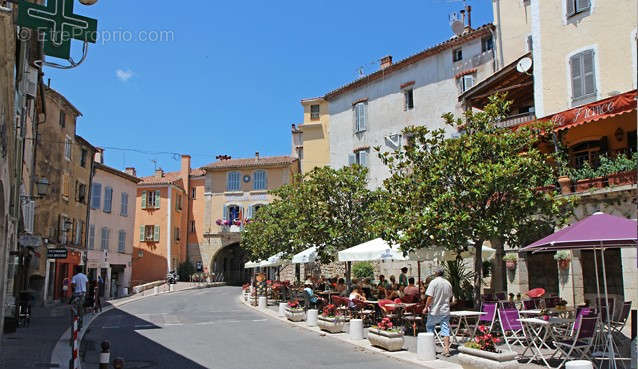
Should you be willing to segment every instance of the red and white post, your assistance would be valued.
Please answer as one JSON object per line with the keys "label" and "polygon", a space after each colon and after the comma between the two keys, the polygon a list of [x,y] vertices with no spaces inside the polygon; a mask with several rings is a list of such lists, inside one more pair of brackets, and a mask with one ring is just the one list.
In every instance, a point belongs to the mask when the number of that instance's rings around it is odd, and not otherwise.
{"label": "red and white post", "polygon": [[73,322],[71,336],[72,356],[69,367],[72,369],[80,369],[79,350],[79,343],[78,336],[79,336],[78,321],[79,319],[76,313],[73,317]]}

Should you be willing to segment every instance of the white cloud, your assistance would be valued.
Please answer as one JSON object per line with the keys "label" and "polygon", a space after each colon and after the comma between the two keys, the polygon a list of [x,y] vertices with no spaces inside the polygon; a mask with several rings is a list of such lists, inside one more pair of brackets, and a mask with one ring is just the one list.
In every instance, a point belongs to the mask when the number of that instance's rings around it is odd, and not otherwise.
{"label": "white cloud", "polygon": [[125,70],[121,69],[117,69],[115,72],[116,76],[119,80],[123,82],[127,82],[129,79],[133,77],[134,73],[129,69]]}

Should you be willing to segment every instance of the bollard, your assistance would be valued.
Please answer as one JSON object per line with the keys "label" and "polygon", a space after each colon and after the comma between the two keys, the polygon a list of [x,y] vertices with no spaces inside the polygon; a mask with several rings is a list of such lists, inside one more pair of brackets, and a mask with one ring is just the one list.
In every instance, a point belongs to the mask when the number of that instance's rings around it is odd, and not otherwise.
{"label": "bollard", "polygon": [[174,284],[170,284],[169,282],[169,292],[173,292],[174,290]]}
{"label": "bollard", "polygon": [[113,369],[124,369],[124,366],[125,362],[123,358],[119,357],[113,360],[113,365],[112,363]]}
{"label": "bollard", "polygon": [[424,361],[431,361],[436,359],[435,342],[434,333],[419,333],[417,337],[417,359]]}
{"label": "bollard", "polygon": [[267,301],[265,296],[259,296],[258,299],[258,307],[261,309],[266,309],[267,304],[266,303]]}
{"label": "bollard", "polygon": [[593,365],[591,361],[583,360],[574,360],[570,361],[565,362],[565,369],[593,369]]}
{"label": "bollard", "polygon": [[154,286],[156,287],[153,287],[153,293],[154,295],[158,295],[159,291],[159,287],[158,286]]}
{"label": "bollard", "polygon": [[110,345],[109,341],[104,340],[101,344],[101,351],[99,355],[99,369],[107,369],[109,368],[110,358]]}
{"label": "bollard", "polygon": [[306,318],[306,322],[308,326],[312,327],[317,326],[318,310],[316,309],[310,309],[307,311]]}
{"label": "bollard", "polygon": [[349,334],[351,339],[354,340],[362,340],[363,338],[363,320],[361,319],[351,319],[350,322],[350,330]]}
{"label": "bollard", "polygon": [[288,303],[279,303],[279,307],[278,316],[280,317],[284,317],[285,315],[287,304]]}

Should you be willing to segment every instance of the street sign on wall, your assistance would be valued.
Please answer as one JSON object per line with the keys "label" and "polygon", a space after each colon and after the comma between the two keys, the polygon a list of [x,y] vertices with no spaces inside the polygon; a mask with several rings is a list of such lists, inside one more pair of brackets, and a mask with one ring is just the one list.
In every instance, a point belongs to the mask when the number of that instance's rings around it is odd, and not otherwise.
{"label": "street sign on wall", "polygon": [[97,20],[75,14],[73,8],[75,0],[47,0],[47,5],[41,5],[28,2],[23,0],[19,2],[17,23],[21,26],[30,28],[35,31],[43,31],[44,53],[47,55],[64,59],[70,59],[70,54],[71,40],[74,39],[88,42],[95,43],[97,38]]}
{"label": "street sign on wall", "polygon": [[68,250],[65,248],[49,248],[51,249],[47,249],[47,258],[50,259],[64,259],[68,257]]}
{"label": "street sign on wall", "polygon": [[19,236],[19,238],[18,243],[23,247],[40,247],[42,244],[42,238],[43,237],[35,235],[23,234]]}

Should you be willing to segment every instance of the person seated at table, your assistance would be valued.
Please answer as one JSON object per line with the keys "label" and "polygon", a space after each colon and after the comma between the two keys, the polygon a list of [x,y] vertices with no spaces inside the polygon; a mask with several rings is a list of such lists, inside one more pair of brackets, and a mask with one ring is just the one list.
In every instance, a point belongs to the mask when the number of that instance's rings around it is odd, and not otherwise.
{"label": "person seated at table", "polygon": [[364,294],[363,293],[361,286],[357,285],[356,285],[351,293],[350,292],[349,299],[351,300],[355,300],[366,301],[366,298]]}
{"label": "person seated at table", "polygon": [[399,298],[400,298],[399,292],[391,286],[390,286],[386,289],[385,294],[385,299],[388,299],[393,300]]}
{"label": "person seated at table", "polygon": [[394,275],[390,275],[389,280],[390,282],[390,286],[395,290],[399,289],[398,288],[398,285],[396,281],[396,279]]}
{"label": "person seated at table", "polygon": [[385,291],[389,285],[388,281],[386,280],[384,275],[379,275],[379,281],[377,285],[377,287],[382,287]]}
{"label": "person seated at table", "polygon": [[339,278],[336,284],[335,290],[339,295],[343,297],[347,295],[347,287],[343,278]]}
{"label": "person seated at table", "polygon": [[415,302],[419,301],[420,293],[419,288],[415,286],[415,279],[411,276],[408,280],[408,286],[404,288],[404,292],[405,296],[412,300],[411,301],[411,302]]}
{"label": "person seated at table", "polygon": [[317,290],[320,291],[325,291],[326,289],[326,284],[324,276],[322,276],[324,275],[320,276],[315,285]]}
{"label": "person seated at table", "polygon": [[304,291],[308,298],[308,301],[313,305],[317,306],[317,307],[322,304],[323,300],[323,299],[317,296],[314,292],[312,288],[312,284],[307,283],[306,285],[305,283]]}

